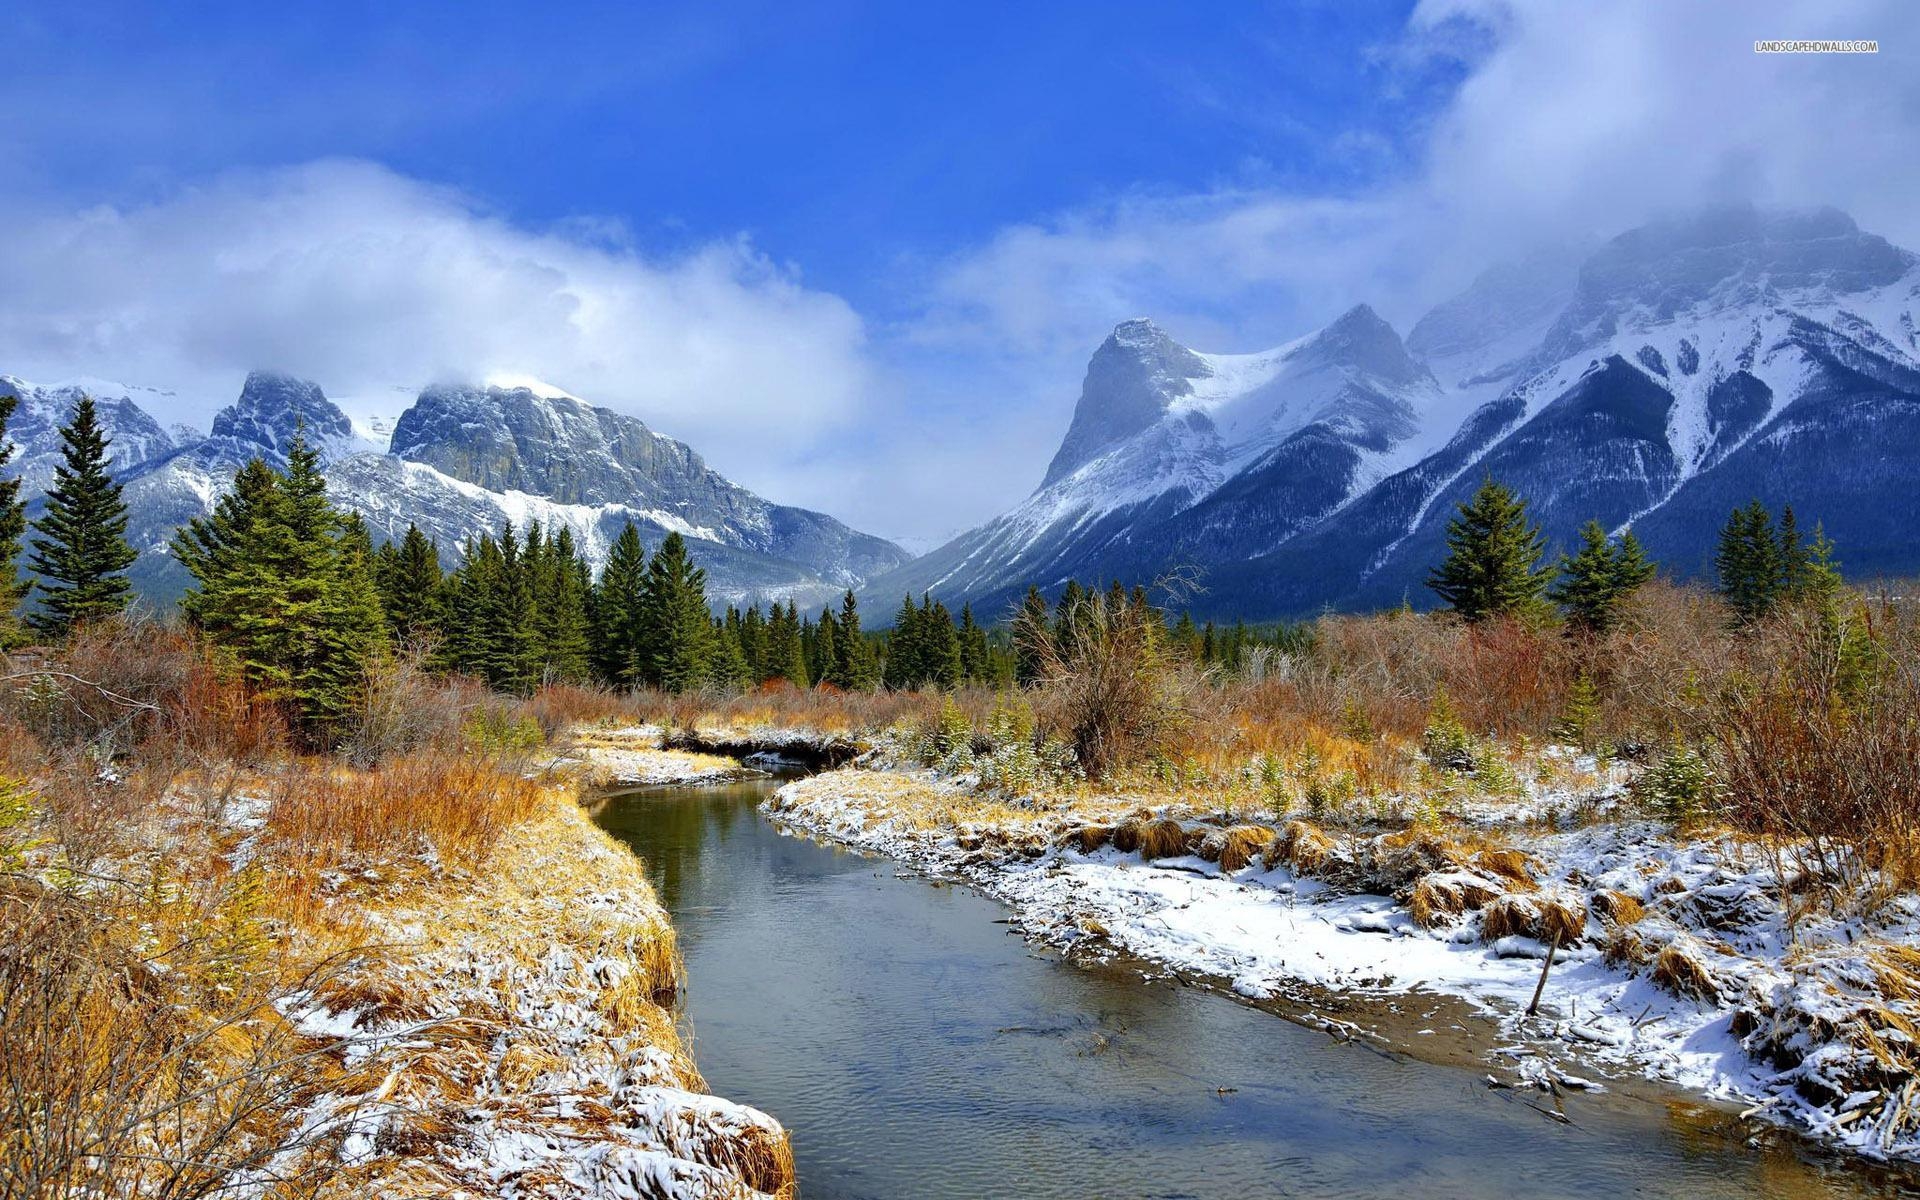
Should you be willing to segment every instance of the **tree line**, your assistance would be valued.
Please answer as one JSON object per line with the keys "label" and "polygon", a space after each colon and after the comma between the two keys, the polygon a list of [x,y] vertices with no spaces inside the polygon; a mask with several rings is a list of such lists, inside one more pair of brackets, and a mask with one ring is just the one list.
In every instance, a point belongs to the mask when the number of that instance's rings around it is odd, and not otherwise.
{"label": "tree line", "polygon": [[[1032,587],[1014,618],[1022,638],[983,625],[966,604],[957,616],[929,594],[905,596],[889,631],[866,631],[852,590],[814,616],[790,601],[712,609],[705,578],[680,534],[670,532],[650,554],[631,521],[622,528],[597,576],[571,530],[531,524],[468,537],[453,571],[443,570],[441,548],[417,527],[377,547],[362,518],[329,502],[317,450],[297,436],[281,469],[256,458],[243,467],[211,512],[179,529],[169,549],[195,582],[181,600],[182,612],[267,700],[283,704],[313,739],[325,741],[349,719],[371,667],[395,651],[417,653],[438,669],[471,675],[504,692],[524,693],[557,682],[624,688],[737,690],[772,683],[860,690],[1027,685],[1040,678],[1042,658],[1069,661],[1096,592],[1070,581],[1054,604]],[[130,603],[128,516],[92,399],[82,396],[61,431],[62,456],[40,517],[28,523],[18,478],[0,479],[0,556],[15,562],[31,528],[30,576],[4,573],[7,642],[24,639],[12,612],[30,599],[26,624],[45,639],[64,638],[79,624],[118,614]],[[1586,523],[1577,550],[1544,567],[1545,543],[1522,498],[1489,478],[1448,524],[1446,556],[1427,581],[1446,606],[1468,622],[1557,611],[1576,632],[1604,633],[1619,621],[1625,601],[1657,571],[1631,531],[1612,537],[1596,520]],[[1804,538],[1789,507],[1777,521],[1757,500],[1732,512],[1714,558],[1721,593],[1736,624],[1750,625],[1784,601],[1831,593],[1840,580],[1831,544],[1819,528]],[[1106,611],[1154,611],[1158,640],[1196,664],[1239,670],[1257,648],[1296,649],[1306,627],[1197,626],[1187,613],[1172,621],[1139,589],[1114,582],[1103,599]],[[0,440],[17,400],[0,396]]]}
{"label": "tree line", "polygon": [[[1543,566],[1546,548],[1539,526],[1527,518],[1527,502],[1501,483],[1487,479],[1450,521],[1446,532],[1447,556],[1429,575],[1428,585],[1449,608],[1471,624],[1502,616],[1529,618],[1557,609],[1573,632],[1603,634],[1618,623],[1628,599],[1658,571],[1630,529],[1613,538],[1596,519],[1581,528],[1579,549]],[[1749,627],[1786,602],[1831,597],[1841,582],[1833,545],[1817,524],[1810,540],[1800,533],[1792,507],[1784,507],[1778,522],[1757,498],[1733,511],[1719,536],[1714,562],[1718,590],[1736,627]]]}

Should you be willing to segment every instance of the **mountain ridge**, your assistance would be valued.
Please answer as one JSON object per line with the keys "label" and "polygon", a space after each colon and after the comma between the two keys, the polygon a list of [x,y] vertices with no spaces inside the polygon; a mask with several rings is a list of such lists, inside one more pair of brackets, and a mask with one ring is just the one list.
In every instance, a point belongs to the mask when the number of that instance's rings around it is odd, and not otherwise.
{"label": "mountain ridge", "polygon": [[1555,545],[1568,545],[1585,519],[1635,530],[1681,574],[1698,574],[1727,509],[1753,495],[1799,508],[1804,522],[1824,519],[1855,570],[1920,569],[1920,551],[1898,536],[1895,522],[1920,514],[1889,461],[1913,464],[1920,447],[1920,259],[1830,208],[1779,211],[1727,204],[1648,223],[1578,252],[1562,247],[1490,269],[1419,319],[1405,340],[1364,304],[1310,335],[1252,355],[1213,355],[1184,347],[1147,319],[1124,321],[1096,352],[1060,453],[1033,494],[1004,514],[866,586],[874,603],[926,590],[997,615],[1031,583],[1054,592],[1070,578],[1143,582],[1183,568],[1204,574],[1195,612],[1256,619],[1302,616],[1323,608],[1431,602],[1422,585],[1454,506],[1488,473],[1519,488]]}
{"label": "mountain ridge", "polygon": [[316,383],[274,371],[251,371],[234,403],[219,411],[205,437],[167,431],[118,384],[38,386],[0,375],[0,391],[21,399],[7,435],[17,443],[30,504],[37,504],[58,454],[58,427],[82,391],[124,393],[96,397],[131,513],[129,539],[141,555],[130,573],[142,594],[164,603],[188,583],[166,548],[175,528],[210,510],[238,468],[256,456],[280,467],[295,434],[302,434],[321,451],[334,501],[361,514],[378,540],[396,538],[415,523],[439,542],[445,565],[454,566],[465,538],[512,523],[565,524],[596,565],[628,519],[652,546],[674,531],[687,537],[694,559],[709,571],[711,597],[718,603],[790,598],[807,606],[837,601],[842,591],[909,558],[900,548],[815,511],[771,503],[713,472],[689,446],[650,431],[642,422],[547,388],[439,384],[423,389],[394,425],[386,446],[368,436]]}

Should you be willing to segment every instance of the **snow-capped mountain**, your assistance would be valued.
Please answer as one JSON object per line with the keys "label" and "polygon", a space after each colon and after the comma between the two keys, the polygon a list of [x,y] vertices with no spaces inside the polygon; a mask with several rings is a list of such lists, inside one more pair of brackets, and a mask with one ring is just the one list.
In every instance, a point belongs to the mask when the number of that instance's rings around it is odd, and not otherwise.
{"label": "snow-capped mountain", "polygon": [[1324,606],[1427,602],[1422,583],[1455,505],[1491,474],[1527,495],[1550,540],[1565,546],[1586,519],[1632,529],[1679,574],[1701,571],[1728,509],[1753,497],[1824,523],[1854,573],[1908,571],[1920,566],[1913,481],[1920,464],[1920,260],[1831,210],[1777,214],[1733,205],[1635,229],[1578,258],[1558,250],[1494,269],[1418,322],[1405,342],[1363,305],[1317,333],[1260,355],[1208,355],[1180,346],[1146,321],[1124,322],[1093,357],[1071,427],[1040,488],[1012,512],[869,584],[876,600],[926,588],[995,612],[1031,583],[1057,589],[1067,578],[1149,580],[1174,569],[1196,568],[1205,588],[1195,607],[1218,616],[1269,617],[1307,613]]}
{"label": "snow-capped mountain", "polygon": [[438,541],[450,567],[467,536],[537,520],[546,528],[566,525],[596,564],[629,518],[653,547],[672,530],[687,536],[694,557],[709,573],[709,594],[717,601],[791,597],[808,606],[836,600],[843,589],[906,561],[905,551],[819,513],[770,503],[714,472],[686,445],[654,433],[642,423],[538,384],[428,387],[396,419],[363,402],[352,419],[313,382],[259,370],[248,377],[237,400],[215,416],[210,437],[168,432],[121,388],[92,384],[40,388],[0,376],[0,389],[21,399],[7,430],[29,495],[43,491],[58,453],[58,429],[83,389],[96,397],[132,518],[128,537],[142,554],[132,573],[144,594],[166,601],[187,584],[166,548],[176,528],[211,509],[240,467],[257,456],[280,467],[297,432],[320,448],[335,501],[362,513],[377,538],[397,537],[413,522]]}
{"label": "snow-capped mountain", "polygon": [[[0,396],[14,396],[17,406],[7,422],[7,437],[17,448],[8,470],[23,480],[23,494],[43,493],[52,483],[54,468],[61,460],[59,430],[70,418],[73,407],[83,394],[93,396],[98,422],[109,441],[108,454],[114,471],[124,473],[141,463],[163,457],[178,448],[183,433],[197,439],[190,431],[165,429],[132,398],[143,391],[101,380],[86,380],[41,388],[11,376],[0,375]],[[143,399],[165,398],[168,394],[148,391]]]}

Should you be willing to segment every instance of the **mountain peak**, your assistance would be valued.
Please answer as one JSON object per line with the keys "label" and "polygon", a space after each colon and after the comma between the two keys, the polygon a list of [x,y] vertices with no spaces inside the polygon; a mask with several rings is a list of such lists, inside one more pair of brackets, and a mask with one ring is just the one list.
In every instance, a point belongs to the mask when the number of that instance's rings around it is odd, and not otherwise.
{"label": "mountain peak", "polygon": [[1748,203],[1716,206],[1652,222],[1621,234],[1597,250],[1581,268],[1578,289],[1581,302],[1622,307],[1638,303],[1663,316],[1716,297],[1737,298],[1757,287],[1779,292],[1820,289],[1841,295],[1891,284],[1913,268],[1916,257],[1876,235],[1861,232],[1851,217],[1837,209],[1765,210]]}
{"label": "mountain peak", "polygon": [[353,436],[351,424],[344,412],[331,402],[317,383],[276,371],[256,369],[248,374],[237,401],[217,414],[211,427],[214,438],[232,438],[283,455],[297,434],[303,434],[311,444],[331,448],[351,442]]}
{"label": "mountain peak", "polygon": [[1301,348],[1300,354],[1336,365],[1353,367],[1384,381],[1403,384],[1414,382],[1426,376],[1426,369],[1412,359],[1397,331],[1368,305],[1363,303],[1356,305],[1323,329]]}
{"label": "mountain peak", "polygon": [[1175,400],[1192,392],[1192,382],[1212,374],[1204,358],[1176,342],[1148,318],[1136,318],[1121,322],[1091,357],[1071,425],[1042,482],[1043,489],[1099,455],[1106,448],[1156,423]]}

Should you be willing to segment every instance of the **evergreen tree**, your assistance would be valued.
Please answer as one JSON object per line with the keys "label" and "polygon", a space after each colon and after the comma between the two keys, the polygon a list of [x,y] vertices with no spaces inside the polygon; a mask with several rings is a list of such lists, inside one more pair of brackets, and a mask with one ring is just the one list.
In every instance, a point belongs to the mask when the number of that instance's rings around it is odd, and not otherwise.
{"label": "evergreen tree", "polygon": [[942,603],[931,601],[930,596],[923,596],[921,648],[924,675],[919,682],[947,690],[958,687],[962,681],[964,671],[960,639],[951,614]]}
{"label": "evergreen tree", "polygon": [[683,538],[677,532],[668,534],[648,566],[640,607],[640,642],[646,658],[646,681],[675,693],[694,689],[708,678],[713,649],[711,616],[704,591],[705,571],[692,563]]}
{"label": "evergreen tree", "polygon": [[444,578],[437,545],[412,523],[398,543],[388,542],[375,555],[375,580],[391,640],[397,645],[418,644],[442,627],[444,620]]}
{"label": "evergreen tree", "polygon": [[1470,501],[1459,505],[1459,515],[1448,523],[1448,558],[1431,573],[1428,584],[1450,607],[1471,623],[1497,616],[1525,614],[1536,606],[1548,577],[1538,566],[1545,549],[1538,527],[1527,520],[1526,503],[1502,485],[1487,478]]}
{"label": "evergreen tree", "polygon": [[1023,632],[1016,640],[1016,654],[1015,677],[1018,684],[1025,686],[1038,681],[1040,669],[1036,648],[1031,645],[1032,638],[1050,626],[1049,606],[1037,587],[1030,586],[1016,618],[1016,627]]}
{"label": "evergreen tree", "polygon": [[839,644],[840,636],[836,620],[830,608],[823,608],[819,620],[816,624],[812,650],[809,660],[809,676],[814,680],[831,682],[841,660]]}
{"label": "evergreen tree", "polygon": [[589,677],[590,639],[586,598],[590,590],[587,565],[576,549],[571,530],[563,525],[557,533],[550,533],[540,555],[533,584],[535,598],[532,620],[541,658],[539,674],[542,683],[578,683]]}
{"label": "evergreen tree", "polygon": [[1202,659],[1199,632],[1189,611],[1183,610],[1171,633],[1173,645],[1186,657],[1198,661]]}
{"label": "evergreen tree", "polygon": [[1623,602],[1656,573],[1633,533],[1626,531],[1616,547],[1598,521],[1589,520],[1581,529],[1582,548],[1572,556],[1562,555],[1559,566],[1560,576],[1549,590],[1547,597],[1564,608],[1570,628],[1592,634],[1606,633],[1617,622]]}
{"label": "evergreen tree", "polygon": [[1780,594],[1788,598],[1802,594],[1811,562],[1811,551],[1798,530],[1797,519],[1792,506],[1783,506],[1779,522],[1776,542],[1780,576]]}
{"label": "evergreen tree", "polygon": [[714,622],[713,647],[709,663],[709,682],[724,690],[737,691],[746,687],[753,681],[740,641],[740,620],[737,612],[730,609],[726,620]]}
{"label": "evergreen tree", "polygon": [[316,453],[301,437],[295,437],[284,474],[256,460],[237,473],[234,488],[207,518],[195,518],[175,536],[172,550],[197,582],[182,600],[183,609],[217,643],[232,651],[246,677],[267,699],[284,704],[309,742],[323,745],[337,735],[357,699],[383,636],[384,624],[362,540],[353,534],[350,520],[328,503]]}
{"label": "evergreen tree", "polygon": [[862,633],[855,594],[848,588],[843,597],[838,627],[837,655],[834,673],[830,678],[836,685],[848,690],[867,691],[877,686],[879,677],[872,650]]}
{"label": "evergreen tree", "polygon": [[989,680],[991,672],[990,655],[987,631],[975,621],[970,604],[963,604],[959,633],[961,661],[961,675],[964,682],[970,684],[983,684]]}
{"label": "evergreen tree", "polygon": [[1080,629],[1087,616],[1087,599],[1091,593],[1076,580],[1069,580],[1054,608],[1055,614],[1054,642],[1062,661],[1071,661],[1079,637]]}
{"label": "evergreen tree", "polygon": [[[32,584],[19,575],[18,566],[22,538],[27,528],[24,502],[20,499],[21,479],[15,477],[0,477],[0,650],[10,649],[19,643],[22,635],[15,611]],[[6,426],[17,406],[17,396],[0,392],[0,468],[13,459],[16,448],[5,436]]]}
{"label": "evergreen tree", "polygon": [[805,650],[797,608],[791,603],[785,606],[776,602],[771,607],[766,630],[766,647],[762,665],[763,681],[783,680],[799,688],[808,688],[811,684],[805,657]]}
{"label": "evergreen tree", "polygon": [[83,395],[75,405],[70,421],[61,429],[62,461],[56,468],[43,513],[32,525],[39,535],[32,540],[31,569],[39,576],[40,608],[29,620],[41,634],[62,639],[77,625],[123,612],[132,595],[125,571],[138,557],[124,537],[129,518],[120,487],[109,472],[108,441],[99,429],[93,398]]}
{"label": "evergreen tree", "polygon": [[904,691],[916,686],[924,677],[923,656],[920,643],[920,613],[909,593],[896,614],[893,627],[888,634],[883,678],[887,688]]}
{"label": "evergreen tree", "polygon": [[645,683],[644,655],[640,643],[640,615],[647,576],[647,556],[635,525],[628,520],[610,548],[608,559],[593,595],[592,653],[596,670],[602,680],[615,687],[627,690]]}
{"label": "evergreen tree", "polygon": [[1813,540],[1808,544],[1792,596],[1796,599],[1823,601],[1831,599],[1841,586],[1842,581],[1832,542],[1825,535],[1823,525],[1816,523]]}
{"label": "evergreen tree", "polygon": [[747,663],[750,679],[755,682],[764,682],[773,676],[767,665],[770,658],[768,628],[757,603],[748,608],[741,619],[740,646]]}
{"label": "evergreen tree", "polygon": [[1735,624],[1745,626],[1767,615],[1779,600],[1782,590],[1781,546],[1775,535],[1770,515],[1757,498],[1745,506],[1734,510],[1722,530],[1714,562],[1721,594],[1732,611]]}

